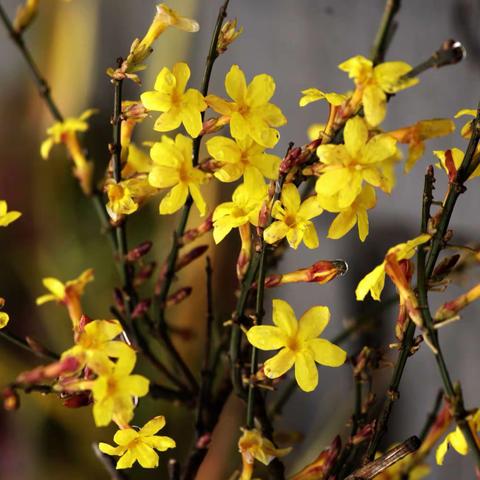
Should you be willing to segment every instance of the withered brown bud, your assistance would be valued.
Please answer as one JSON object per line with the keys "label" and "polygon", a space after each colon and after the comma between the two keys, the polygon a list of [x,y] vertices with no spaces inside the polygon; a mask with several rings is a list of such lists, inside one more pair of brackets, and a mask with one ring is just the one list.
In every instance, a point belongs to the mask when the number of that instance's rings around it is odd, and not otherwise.
{"label": "withered brown bud", "polygon": [[80,392],[82,393],[68,395],[67,397],[63,399],[63,405],[68,408],[80,408],[92,404],[93,400],[90,392]]}
{"label": "withered brown bud", "polygon": [[151,303],[151,299],[144,299],[139,302],[135,307],[131,315],[132,319],[138,318],[145,314],[148,310],[150,307]]}

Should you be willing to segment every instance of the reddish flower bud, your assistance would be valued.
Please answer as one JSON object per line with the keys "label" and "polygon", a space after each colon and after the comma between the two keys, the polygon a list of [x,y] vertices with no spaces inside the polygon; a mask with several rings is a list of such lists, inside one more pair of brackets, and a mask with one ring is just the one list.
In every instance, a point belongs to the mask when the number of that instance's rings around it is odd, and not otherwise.
{"label": "reddish flower bud", "polygon": [[126,256],[126,260],[130,262],[134,262],[139,260],[140,258],[144,256],[151,250],[153,243],[150,241],[144,241],[128,252]]}
{"label": "reddish flower bud", "polygon": [[200,225],[195,228],[186,231],[182,237],[180,241],[180,245],[186,245],[200,236],[212,230],[213,228],[212,214],[210,214]]}
{"label": "reddish flower bud", "polygon": [[192,292],[192,287],[186,286],[188,287],[183,287],[168,297],[166,301],[165,307],[167,308],[176,305],[180,303],[184,300],[189,297]]}
{"label": "reddish flower bud", "polygon": [[92,404],[93,402],[92,396],[90,392],[82,392],[77,394],[70,394],[66,396],[63,400],[63,405],[68,408],[80,408]]}
{"label": "reddish flower bud", "polygon": [[147,312],[150,307],[151,303],[151,299],[144,299],[139,302],[135,307],[131,315],[132,319],[138,318],[142,316]]}

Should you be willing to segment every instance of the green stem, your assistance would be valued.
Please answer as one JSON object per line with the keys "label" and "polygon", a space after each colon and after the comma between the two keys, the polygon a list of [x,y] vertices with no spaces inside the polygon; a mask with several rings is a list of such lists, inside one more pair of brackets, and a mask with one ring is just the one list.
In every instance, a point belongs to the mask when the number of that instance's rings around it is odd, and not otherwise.
{"label": "green stem", "polygon": [[394,19],[400,8],[401,4],[401,0],[386,0],[384,11],[380,24],[372,49],[371,56],[373,63],[376,65],[384,61],[385,55],[394,33],[396,26]]}
{"label": "green stem", "polygon": [[27,341],[10,332],[9,332],[4,329],[0,329],[0,337],[17,346],[33,354],[38,357],[46,359],[52,361],[57,361],[60,357],[55,353],[43,348],[37,351],[30,346]]}

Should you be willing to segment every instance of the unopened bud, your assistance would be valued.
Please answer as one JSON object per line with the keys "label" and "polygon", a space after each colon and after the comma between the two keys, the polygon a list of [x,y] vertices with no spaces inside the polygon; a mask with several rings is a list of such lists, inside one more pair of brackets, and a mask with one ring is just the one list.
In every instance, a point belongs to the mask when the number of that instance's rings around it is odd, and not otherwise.
{"label": "unopened bud", "polygon": [[207,449],[210,444],[212,436],[210,432],[207,432],[199,437],[195,445],[197,449]]}
{"label": "unopened bud", "polygon": [[117,307],[120,312],[123,312],[125,307],[123,294],[120,288],[114,288],[113,293],[113,297],[115,306]]}
{"label": "unopened bud", "polygon": [[20,399],[18,394],[15,389],[10,387],[6,387],[2,392],[3,398],[3,408],[8,411],[12,411],[18,409],[20,405]]}
{"label": "unopened bud", "polygon": [[126,256],[126,260],[130,262],[134,262],[137,261],[144,256],[151,250],[153,243],[150,241],[144,241],[138,245],[128,252]]}
{"label": "unopened bud", "polygon": [[193,288],[188,286],[187,287],[183,287],[168,297],[166,301],[165,306],[166,308],[171,307],[180,303],[191,295]]}
{"label": "unopened bud", "polygon": [[191,242],[202,235],[212,230],[213,228],[212,212],[201,224],[194,228],[186,231],[182,237],[181,236],[180,245],[185,245]]}
{"label": "unopened bud", "polygon": [[265,288],[271,288],[280,285],[297,282],[303,282],[323,284],[327,283],[337,277],[345,274],[348,269],[347,263],[342,260],[338,260],[330,261],[322,260],[309,267],[297,270],[296,271],[284,274],[277,274],[266,277],[265,282]]}
{"label": "unopened bud", "polygon": [[43,355],[49,355],[50,353],[48,349],[37,340],[32,337],[26,335],[25,339],[31,349],[32,350],[36,353]]}
{"label": "unopened bud", "polygon": [[141,301],[135,306],[135,307],[131,315],[132,319],[138,318],[142,316],[147,312],[150,307],[151,303],[151,299],[145,299]]}
{"label": "unopened bud", "polygon": [[224,126],[228,125],[230,121],[230,116],[222,115],[218,117],[213,117],[204,121],[202,131],[201,129],[200,135],[204,135],[211,134],[215,133],[222,129]]}
{"label": "unopened bud", "polygon": [[281,162],[279,169],[280,174],[283,175],[287,174],[301,159],[302,149],[299,147],[294,147],[289,150],[287,154]]}
{"label": "unopened bud", "polygon": [[141,266],[140,267],[136,273],[134,281],[134,286],[137,287],[141,285],[146,281],[151,278],[152,275],[156,267],[157,263],[154,261],[148,263]]}
{"label": "unopened bud", "polygon": [[122,116],[124,120],[129,121],[140,122],[148,116],[147,110],[144,106],[140,101],[122,101]]}
{"label": "unopened bud", "polygon": [[223,54],[232,43],[240,36],[243,31],[243,27],[240,27],[237,31],[237,19],[232,19],[234,20],[229,20],[223,24],[218,38],[217,49],[217,54]]}
{"label": "unopened bud", "polygon": [[461,295],[455,299],[451,301],[444,303],[437,311],[435,315],[435,322],[443,322],[456,316],[461,310],[474,301],[480,298],[480,283],[467,292]]}
{"label": "unopened bud", "polygon": [[352,438],[352,443],[353,445],[357,445],[362,443],[371,438],[375,431],[375,422],[366,425],[361,428]]}
{"label": "unopened bud", "polygon": [[444,258],[438,265],[433,272],[432,278],[436,281],[440,281],[446,278],[452,271],[457,264],[460,257],[459,253],[454,255]]}
{"label": "unopened bud", "polygon": [[38,367],[29,371],[23,372],[16,378],[19,383],[34,384],[39,383],[45,380],[51,380],[67,373],[72,373],[79,369],[80,363],[75,357],[67,357],[51,364]]}

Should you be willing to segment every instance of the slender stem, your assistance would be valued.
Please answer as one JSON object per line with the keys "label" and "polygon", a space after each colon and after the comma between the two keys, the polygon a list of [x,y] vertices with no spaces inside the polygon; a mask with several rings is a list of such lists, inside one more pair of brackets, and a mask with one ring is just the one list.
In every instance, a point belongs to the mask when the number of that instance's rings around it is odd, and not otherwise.
{"label": "slender stem", "polygon": [[440,389],[437,393],[435,400],[434,406],[432,410],[428,415],[419,437],[420,441],[423,442],[430,430],[436,419],[441,406],[443,401],[444,394],[443,390]]}
{"label": "slender stem", "polygon": [[28,343],[27,341],[10,332],[6,331],[5,329],[0,329],[0,337],[17,346],[33,354],[38,357],[43,358],[50,360],[56,361],[60,358],[57,354],[46,349],[38,350],[33,349]]}
{"label": "slender stem", "polygon": [[114,458],[101,452],[99,448],[97,443],[93,443],[92,448],[96,456],[110,476],[111,480],[127,480],[130,478],[121,470],[117,470],[115,467],[115,462]]}
{"label": "slender stem", "polygon": [[371,54],[372,62],[376,65],[384,61],[385,55],[396,28],[396,23],[394,22],[394,18],[401,6],[401,0],[386,0],[384,11],[374,43]]}
{"label": "slender stem", "polygon": [[[193,203],[194,202],[190,194],[183,208],[179,224],[174,235],[171,249],[167,259],[167,267],[164,280],[159,294],[155,296],[153,304],[153,316],[156,321],[156,325],[158,332],[165,343],[170,354],[175,357],[177,361],[181,359],[172,342],[167,331],[165,316],[165,303],[170,291],[171,286],[173,282],[175,271],[175,267],[181,245],[180,240],[185,232],[186,226]],[[218,38],[221,28],[223,20],[226,15],[229,0],[226,0],[220,9],[214,29],[210,46],[207,58],[205,71],[202,83],[201,91],[204,96],[208,94],[209,85],[214,62],[218,56],[217,48]],[[183,360],[180,363],[180,367],[191,384],[193,390],[198,391],[198,385],[194,377]],[[193,165],[196,166],[199,160],[200,148],[203,136],[199,135],[194,141],[193,148]],[[202,112],[202,122],[204,117],[204,112]]]}

